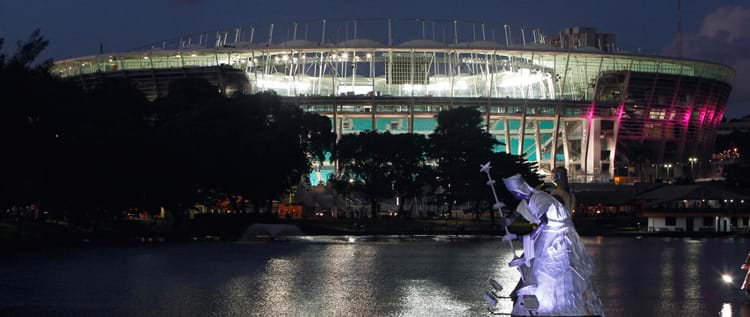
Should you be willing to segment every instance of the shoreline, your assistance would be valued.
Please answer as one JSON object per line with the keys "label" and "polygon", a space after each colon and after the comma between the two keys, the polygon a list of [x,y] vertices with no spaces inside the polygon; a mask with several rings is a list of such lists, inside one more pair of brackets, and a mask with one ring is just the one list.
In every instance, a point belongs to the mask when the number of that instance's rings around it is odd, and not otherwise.
{"label": "shoreline", "polygon": [[[209,228],[194,226],[188,226],[184,228],[151,228],[151,230],[117,230],[107,229],[96,231],[84,231],[66,228],[56,224],[16,224],[4,222],[5,232],[0,232],[0,250],[6,254],[21,253],[28,251],[54,249],[92,245],[115,246],[154,245],[199,241],[283,241],[294,240],[293,235],[275,237],[265,234],[259,234],[254,238],[242,240],[246,226],[221,227],[213,226]],[[323,222],[306,222],[285,222],[297,226],[303,234],[296,237],[369,238],[362,241],[385,239],[400,239],[441,238],[450,239],[454,237],[468,240],[501,239],[501,229],[462,227],[440,226],[420,226],[415,223],[385,223],[391,227],[385,229],[376,225],[358,230],[344,226]],[[749,232],[647,232],[611,229],[603,230],[587,230],[581,227],[578,234],[583,237],[609,237],[638,239],[643,238],[678,238],[705,239],[750,238]],[[531,231],[531,226],[511,226],[510,231],[518,235],[527,234]]]}

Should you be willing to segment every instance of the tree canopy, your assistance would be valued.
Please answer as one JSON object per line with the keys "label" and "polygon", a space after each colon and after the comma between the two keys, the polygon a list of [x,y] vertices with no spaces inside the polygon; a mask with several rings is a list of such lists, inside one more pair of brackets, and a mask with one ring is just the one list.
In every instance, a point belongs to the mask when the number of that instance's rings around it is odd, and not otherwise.
{"label": "tree canopy", "polygon": [[85,89],[49,73],[49,62],[37,62],[36,58],[48,45],[36,30],[27,41],[20,43],[15,53],[0,55],[0,80],[4,101],[0,107],[0,144],[4,151],[0,172],[4,176],[0,188],[0,206],[37,204],[72,220],[118,216],[130,209],[157,211],[165,206],[178,216],[193,205],[221,197],[230,199],[236,208],[248,201],[259,207],[282,195],[300,182],[309,171],[313,160],[323,160],[335,140],[329,119],[316,114],[304,112],[296,106],[283,104],[278,96],[267,93],[226,97],[205,79],[189,77],[171,82],[168,96],[149,102],[131,82],[123,79],[103,79]]}

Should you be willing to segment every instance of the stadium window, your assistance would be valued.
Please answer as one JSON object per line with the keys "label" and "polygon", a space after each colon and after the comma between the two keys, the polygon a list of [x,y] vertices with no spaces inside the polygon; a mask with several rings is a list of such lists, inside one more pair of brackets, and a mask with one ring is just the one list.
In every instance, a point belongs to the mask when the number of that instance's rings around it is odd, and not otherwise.
{"label": "stadium window", "polygon": [[676,226],[676,218],[674,217],[665,217],[665,225],[668,226]]}
{"label": "stadium window", "polygon": [[547,106],[545,107],[540,107],[540,112],[541,114],[550,115],[554,115],[555,113],[555,109],[556,108]]}
{"label": "stadium window", "polygon": [[581,114],[581,109],[578,107],[565,107],[564,111],[564,115],[571,116],[577,116]]}
{"label": "stadium window", "polygon": [[650,111],[649,115],[649,119],[656,120],[664,120],[666,116],[666,111],[663,109],[654,109]]}

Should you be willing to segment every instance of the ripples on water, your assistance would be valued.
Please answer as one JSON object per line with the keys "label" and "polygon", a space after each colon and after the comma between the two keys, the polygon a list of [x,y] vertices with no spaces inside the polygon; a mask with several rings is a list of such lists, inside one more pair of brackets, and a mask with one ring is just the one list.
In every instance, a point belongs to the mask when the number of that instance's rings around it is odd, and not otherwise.
{"label": "ripples on water", "polygon": [[[488,287],[487,278],[494,278],[504,285],[507,294],[517,282],[518,274],[505,265],[512,257],[506,245],[495,239],[477,239],[446,237],[423,237],[407,239],[375,237],[307,237],[288,242],[262,243],[198,243],[128,248],[96,247],[61,250],[0,260],[0,315],[43,316],[455,316],[487,316],[481,294]],[[750,249],[746,239],[583,238],[597,265],[596,283],[609,316],[750,316],[750,306],[736,286],[728,286],[721,281],[720,274],[732,274],[736,284],[743,278],[739,266]],[[509,312],[510,303],[503,307]]]}

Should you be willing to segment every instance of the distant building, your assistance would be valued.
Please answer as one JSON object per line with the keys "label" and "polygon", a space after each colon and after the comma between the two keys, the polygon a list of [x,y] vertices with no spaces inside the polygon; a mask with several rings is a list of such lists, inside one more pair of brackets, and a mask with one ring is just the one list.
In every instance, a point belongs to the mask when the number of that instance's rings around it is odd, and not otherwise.
{"label": "distant building", "polygon": [[726,135],[730,134],[734,132],[746,132],[750,131],[750,114],[741,118],[737,118],[733,119],[723,122],[719,123],[717,133],[719,135]]}
{"label": "distant building", "polygon": [[635,198],[642,204],[640,216],[648,219],[648,232],[654,232],[675,231],[680,232],[728,232],[747,231],[750,226],[750,197],[731,192],[718,188],[716,184],[707,183],[703,184],[681,185],[673,185],[663,186],[639,195]]}
{"label": "distant building", "polygon": [[635,199],[638,186],[628,185],[619,186],[611,183],[592,183],[590,184],[576,184],[572,185],[574,194],[576,199],[576,207],[574,211],[576,216],[607,216],[611,215],[615,216],[636,215],[637,210],[637,205]]}
{"label": "distant building", "polygon": [[682,185],[651,183],[640,183],[633,185],[595,184],[571,184],[577,203],[574,213],[575,217],[596,217],[611,216],[647,218],[647,226],[641,229],[651,232],[727,232],[750,231],[750,197],[725,190],[716,183],[701,183]]}
{"label": "distant building", "polygon": [[594,48],[606,52],[613,52],[617,51],[616,36],[614,33],[599,33],[594,27],[587,27],[573,26],[575,27],[570,27],[557,34],[550,37],[550,42],[553,46],[566,49],[570,48],[574,48],[578,49],[583,48]]}

